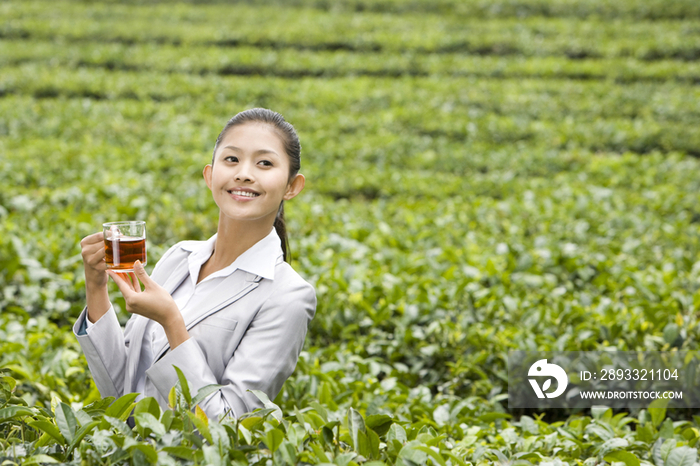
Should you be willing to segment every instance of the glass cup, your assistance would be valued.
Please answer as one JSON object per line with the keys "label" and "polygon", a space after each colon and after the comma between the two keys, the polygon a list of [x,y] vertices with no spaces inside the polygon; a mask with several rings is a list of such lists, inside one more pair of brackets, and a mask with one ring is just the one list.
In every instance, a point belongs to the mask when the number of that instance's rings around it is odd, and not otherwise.
{"label": "glass cup", "polygon": [[121,272],[128,272],[133,271],[134,263],[138,260],[145,266],[147,262],[146,245],[146,229],[144,221],[123,221],[121,222],[111,222],[103,224],[103,230],[106,256],[105,259],[108,269]]}

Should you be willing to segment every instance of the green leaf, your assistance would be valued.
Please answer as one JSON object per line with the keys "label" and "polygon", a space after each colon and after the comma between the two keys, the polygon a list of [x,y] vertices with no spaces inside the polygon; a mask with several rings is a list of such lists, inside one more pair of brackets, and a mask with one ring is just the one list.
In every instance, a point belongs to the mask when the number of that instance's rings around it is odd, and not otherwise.
{"label": "green leaf", "polygon": [[597,406],[591,406],[591,414],[594,419],[598,420],[602,420],[607,415],[612,413],[612,410],[606,406],[595,405]]}
{"label": "green leaf", "polygon": [[16,380],[14,378],[7,376],[2,376],[4,377],[0,377],[0,385],[2,385],[2,389],[3,389],[11,393],[14,392],[15,388],[17,384]]}
{"label": "green leaf", "polygon": [[68,442],[72,442],[75,437],[75,432],[76,434],[78,424],[74,413],[71,407],[62,402],[57,405],[55,415],[56,423],[62,435]]}
{"label": "green leaf", "polygon": [[295,465],[297,462],[297,457],[294,446],[288,441],[284,440],[280,446],[279,450],[283,458],[287,464],[291,465]]}
{"label": "green leaf", "polygon": [[273,453],[278,449],[284,439],[284,434],[280,430],[276,428],[272,428],[265,433],[265,443],[268,449]]}
{"label": "green leaf", "polygon": [[115,429],[124,436],[129,436],[133,433],[130,428],[123,420],[109,416],[104,415],[103,419],[107,424]]}
{"label": "green leaf", "polygon": [[334,458],[333,463],[338,466],[347,466],[357,455],[357,453],[353,452],[346,452],[348,453],[343,453],[338,455]]}
{"label": "green leaf", "polygon": [[674,423],[670,418],[666,418],[662,424],[659,430],[659,437],[664,438],[671,439],[675,437],[674,428]]}
{"label": "green leaf", "polygon": [[307,422],[309,422],[314,430],[319,430],[325,425],[327,421],[325,420],[319,415],[314,411],[308,411],[303,415]]}
{"label": "green leaf", "polygon": [[0,409],[0,422],[19,417],[32,416],[36,413],[30,408],[19,406],[10,406],[5,408]]}
{"label": "green leaf", "polygon": [[269,397],[263,392],[259,390],[247,390],[252,392],[263,404],[265,408],[274,409],[273,415],[277,421],[281,423],[283,418],[283,414],[281,409],[276,404],[269,400]]}
{"label": "green leaf", "polygon": [[325,425],[328,421],[328,415],[326,409],[319,403],[313,400],[310,404],[322,419]]}
{"label": "green leaf", "polygon": [[78,430],[74,438],[67,449],[66,456],[69,456],[73,450],[82,440],[86,435],[90,433],[93,429],[99,425],[101,421],[97,420],[86,424]]}
{"label": "green leaf", "polygon": [[[364,420],[361,414],[353,408],[349,407],[347,413],[347,420],[348,430],[351,436],[351,437],[355,451],[360,452],[364,457],[365,455],[359,451],[359,437],[358,433],[361,432],[364,434],[366,431]],[[366,435],[362,435],[365,441],[367,442]]]}
{"label": "green leaf", "polygon": [[159,405],[156,399],[152,397],[147,397],[142,399],[135,405],[134,410],[134,414],[141,413],[148,413],[157,419],[160,419],[161,415],[161,410]]}
{"label": "green leaf", "polygon": [[604,456],[611,452],[615,450],[626,448],[629,446],[629,442],[623,438],[614,438],[607,440],[600,445],[600,449],[599,453]]}
{"label": "green leaf", "polygon": [[451,459],[453,463],[453,465],[466,466],[467,466],[465,462],[458,456],[449,451],[444,451],[443,454]]}
{"label": "green leaf", "polygon": [[137,450],[145,455],[149,463],[153,464],[157,463],[158,457],[157,452],[154,447],[149,444],[139,443],[140,444],[131,445],[127,450],[132,453],[133,457]]}
{"label": "green leaf", "polygon": [[225,426],[222,425],[217,422],[210,422],[208,425],[212,439],[212,445],[214,445],[221,449],[222,451],[226,450],[230,450],[231,446],[231,439],[227,430]]}
{"label": "green leaf", "polygon": [[647,423],[642,426],[638,426],[636,430],[637,434],[637,439],[646,443],[652,443],[654,439],[653,427],[651,423]]}
{"label": "green leaf", "polygon": [[422,464],[427,458],[427,454],[419,449],[415,448],[419,446],[423,446],[419,441],[415,440],[411,440],[403,446],[398,455],[399,458],[405,459],[413,462],[418,464]]}
{"label": "green leaf", "polygon": [[326,454],[326,452],[320,446],[315,443],[311,442],[310,446],[316,456],[320,461],[320,462],[327,463],[332,463]]}
{"label": "green leaf", "polygon": [[210,445],[214,443],[209,429],[207,423],[202,418],[197,416],[196,414],[191,412],[187,412],[187,414],[190,419],[200,433],[207,441]]}
{"label": "green leaf", "polygon": [[323,442],[329,447],[334,445],[334,435],[333,430],[327,427],[328,426],[323,426],[321,430]]}
{"label": "green leaf", "polygon": [[249,446],[252,442],[252,435],[249,429],[246,428],[243,424],[244,423],[239,422],[238,425],[238,429],[241,435]]}
{"label": "green leaf", "polygon": [[176,409],[177,407],[177,398],[178,400],[177,394],[177,390],[176,386],[173,386],[170,391],[168,397],[168,404],[171,409]]}
{"label": "green leaf", "polygon": [[368,416],[366,420],[365,419],[366,426],[375,431],[380,437],[386,434],[394,421],[392,417],[388,415],[384,414],[375,414]]}
{"label": "green leaf", "polygon": [[93,416],[97,414],[103,414],[108,407],[115,401],[115,397],[110,396],[101,399],[89,404],[82,409],[90,415]]}
{"label": "green leaf", "polygon": [[219,391],[223,385],[211,384],[206,386],[205,386],[200,389],[192,400],[192,405],[195,406],[199,404],[206,398],[217,391]]}
{"label": "green leaf", "polygon": [[170,446],[168,447],[163,447],[161,450],[175,457],[191,461],[194,461],[196,451],[186,447],[178,446]]}
{"label": "green leaf", "polygon": [[422,451],[426,453],[430,456],[441,466],[446,466],[446,463],[444,459],[441,454],[435,451],[431,448],[427,446],[419,445],[412,448]]}
{"label": "green leaf", "polygon": [[162,415],[160,420],[166,430],[169,430],[172,424],[174,417],[174,412],[170,409],[164,411]]}
{"label": "green leaf", "polygon": [[212,466],[227,466],[228,462],[224,458],[222,452],[217,447],[210,445],[205,445],[201,448],[204,455],[204,464]]}
{"label": "green leaf", "polygon": [[355,451],[356,451],[361,455],[366,458],[370,458],[372,454],[370,443],[365,432],[361,431],[355,431],[355,438],[353,439]]}
{"label": "green leaf", "polygon": [[55,439],[60,445],[64,445],[66,442],[64,438],[61,434],[57,426],[47,421],[34,421],[27,424],[31,427],[46,433]]}
{"label": "green leaf", "polygon": [[665,463],[671,451],[676,448],[677,442],[675,439],[666,439],[663,443],[661,437],[655,444],[652,451],[652,455],[656,463],[659,464]]}
{"label": "green leaf", "polygon": [[[543,460],[543,458],[542,454],[535,452],[522,452],[512,455],[512,460],[527,460],[533,462],[530,460],[534,460],[539,463]],[[447,452],[442,452],[445,453]]]}
{"label": "green leaf", "polygon": [[119,398],[112,403],[105,411],[105,416],[108,416],[123,420],[127,418],[130,413],[133,406],[133,402],[138,395],[137,393],[129,393]]}
{"label": "green leaf", "polygon": [[387,434],[387,441],[397,440],[403,445],[407,440],[407,435],[405,429],[399,424],[395,423],[391,425]]}
{"label": "green leaf", "polygon": [[623,450],[619,450],[610,453],[605,456],[604,460],[611,463],[615,461],[620,462],[624,462],[626,466],[640,466],[640,462],[638,458],[633,454],[629,452]]}
{"label": "green leaf", "polygon": [[75,415],[79,425],[84,425],[89,423],[93,421],[93,417],[87,413],[82,409],[79,410],[74,412]]}
{"label": "green leaf", "polygon": [[182,370],[178,367],[173,365],[174,368],[177,374],[181,392],[188,406],[188,407],[192,407],[191,406],[192,397],[191,396],[188,382]]}
{"label": "green leaf", "polygon": [[320,384],[319,391],[319,399],[320,403],[325,404],[331,411],[335,411],[339,408],[333,399],[331,389],[329,384],[325,381]]}
{"label": "green leaf", "polygon": [[256,415],[247,417],[239,419],[239,425],[243,426],[247,429],[252,431],[254,429],[258,426],[263,424],[263,418],[259,416]]}
{"label": "green leaf", "polygon": [[194,411],[195,417],[201,421],[204,425],[209,426],[209,420],[206,414],[200,406],[195,406],[195,410]]}
{"label": "green leaf", "polygon": [[166,430],[163,425],[155,416],[148,412],[134,413],[134,419],[136,427],[140,428],[142,436],[146,437],[146,429],[150,429],[157,437],[161,437],[166,434]]}
{"label": "green leaf", "polygon": [[697,459],[697,449],[691,448],[686,446],[682,446],[673,449],[669,454],[665,463],[665,466],[693,466]]}
{"label": "green leaf", "polygon": [[666,409],[670,399],[659,398],[650,403],[648,408],[654,427],[658,427],[665,418],[666,416]]}
{"label": "green leaf", "polygon": [[23,460],[21,464],[26,465],[38,464],[51,463],[49,464],[59,463],[59,461],[52,457],[45,454],[38,454],[30,457],[25,460]]}
{"label": "green leaf", "polygon": [[302,426],[304,426],[307,422],[304,415],[300,412],[296,406],[295,405],[294,410],[295,416],[297,420],[298,423]]}
{"label": "green leaf", "polygon": [[367,432],[367,436],[369,443],[371,453],[370,458],[379,458],[380,453],[379,450],[380,443],[380,439],[378,435],[374,430],[368,429]]}

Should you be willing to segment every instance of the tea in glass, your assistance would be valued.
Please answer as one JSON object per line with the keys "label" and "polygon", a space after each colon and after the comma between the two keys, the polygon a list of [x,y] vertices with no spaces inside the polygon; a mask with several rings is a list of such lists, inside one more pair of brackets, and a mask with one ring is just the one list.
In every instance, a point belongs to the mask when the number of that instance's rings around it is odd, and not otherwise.
{"label": "tea in glass", "polygon": [[123,272],[133,271],[134,263],[138,260],[145,266],[147,262],[145,221],[125,221],[123,222],[111,222],[103,224],[103,229],[105,245],[105,259],[108,269]]}

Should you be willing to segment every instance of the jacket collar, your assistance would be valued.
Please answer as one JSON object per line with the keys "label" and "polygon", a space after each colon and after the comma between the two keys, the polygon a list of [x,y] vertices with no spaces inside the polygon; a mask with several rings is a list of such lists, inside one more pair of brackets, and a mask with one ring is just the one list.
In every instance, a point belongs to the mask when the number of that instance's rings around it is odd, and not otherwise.
{"label": "jacket collar", "polygon": [[[274,227],[266,237],[260,240],[234,260],[230,265],[215,273],[216,276],[227,276],[237,270],[241,270],[267,279],[274,280],[275,266],[283,252],[281,246],[281,241]],[[181,249],[191,252],[188,259],[190,271],[196,268],[197,273],[202,264],[206,262],[213,252],[216,243],[217,233],[205,241],[186,241],[181,244]]]}

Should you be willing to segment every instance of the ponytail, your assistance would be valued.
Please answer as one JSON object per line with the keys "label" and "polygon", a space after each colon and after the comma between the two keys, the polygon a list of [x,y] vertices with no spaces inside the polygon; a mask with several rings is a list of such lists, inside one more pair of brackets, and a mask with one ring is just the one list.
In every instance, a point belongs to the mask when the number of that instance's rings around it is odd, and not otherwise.
{"label": "ponytail", "polygon": [[289,263],[291,260],[291,252],[289,247],[289,243],[286,230],[286,224],[284,216],[284,201],[280,205],[277,215],[274,222],[274,227],[278,236],[280,237],[283,256],[284,261]]}

